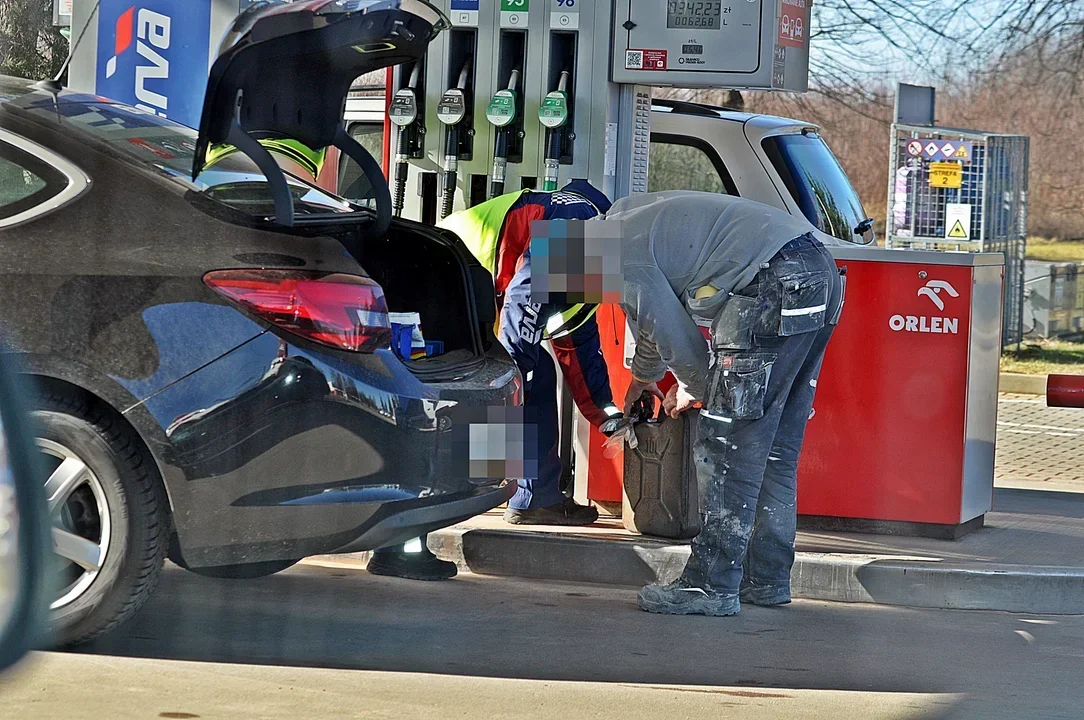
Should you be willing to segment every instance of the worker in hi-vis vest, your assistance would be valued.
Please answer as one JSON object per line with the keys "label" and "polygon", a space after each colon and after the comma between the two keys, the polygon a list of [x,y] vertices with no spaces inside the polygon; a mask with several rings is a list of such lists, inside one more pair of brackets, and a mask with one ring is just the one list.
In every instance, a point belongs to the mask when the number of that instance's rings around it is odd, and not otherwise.
{"label": "worker in hi-vis vest", "polygon": [[[611,204],[605,195],[584,181],[573,181],[558,192],[519,191],[506,194],[445,218],[439,225],[456,233],[485,268],[492,272],[499,311],[498,337],[520,370],[525,384],[525,413],[537,423],[538,478],[518,479],[518,488],[503,518],[513,524],[586,525],[597,521],[598,513],[594,507],[579,505],[560,491],[561,466],[558,448],[559,438],[556,367],[540,342],[550,339],[563,375],[584,418],[606,433],[612,431],[623,416],[613,401],[607,368],[602,355],[595,314],[597,304],[543,305],[531,302],[530,226],[533,221],[561,219],[588,219],[607,212]],[[418,579],[436,579],[454,576],[455,566],[432,556],[423,540],[374,554],[369,568],[373,573]]]}

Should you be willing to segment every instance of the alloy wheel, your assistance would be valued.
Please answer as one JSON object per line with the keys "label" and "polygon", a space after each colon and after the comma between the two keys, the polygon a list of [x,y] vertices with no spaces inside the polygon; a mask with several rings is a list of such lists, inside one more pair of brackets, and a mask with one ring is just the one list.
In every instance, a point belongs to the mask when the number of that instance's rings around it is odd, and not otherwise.
{"label": "alloy wheel", "polygon": [[54,611],[74,601],[84,594],[97,577],[104,564],[110,545],[111,525],[108,501],[101,481],[90,467],[70,448],[51,440],[36,438],[36,445],[43,454],[49,476],[45,483],[45,492],[52,526],[51,530],[54,552],[60,561],[58,568],[59,578],[57,595],[50,607]]}

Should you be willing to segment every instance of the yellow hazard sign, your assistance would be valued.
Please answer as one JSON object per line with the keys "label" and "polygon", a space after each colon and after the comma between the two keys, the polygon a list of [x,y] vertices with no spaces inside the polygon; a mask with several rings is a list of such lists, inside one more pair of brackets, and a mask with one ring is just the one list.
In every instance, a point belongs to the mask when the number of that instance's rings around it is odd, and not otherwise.
{"label": "yellow hazard sign", "polygon": [[962,164],[955,162],[931,162],[929,165],[929,183],[930,187],[939,188],[950,188],[957,189],[962,187]]}
{"label": "yellow hazard sign", "polygon": [[959,242],[970,242],[972,205],[966,204],[948,203],[946,207],[945,222],[945,238]]}
{"label": "yellow hazard sign", "polygon": [[957,219],[949,230],[947,237],[954,239],[968,239],[968,234],[961,221]]}

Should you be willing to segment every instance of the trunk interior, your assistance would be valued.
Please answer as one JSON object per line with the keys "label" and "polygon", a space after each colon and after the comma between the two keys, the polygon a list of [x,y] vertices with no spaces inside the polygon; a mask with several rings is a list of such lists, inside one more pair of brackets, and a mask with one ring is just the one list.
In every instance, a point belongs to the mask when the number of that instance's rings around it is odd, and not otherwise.
{"label": "trunk interior", "polygon": [[440,235],[425,233],[396,222],[384,238],[365,240],[356,256],[369,276],[383,287],[389,312],[414,312],[420,314],[422,331],[426,341],[439,341],[443,343],[443,354],[405,362],[414,374],[429,379],[445,379],[456,375],[483,361],[483,349],[478,317],[472,299],[473,290],[467,268],[455,250]]}

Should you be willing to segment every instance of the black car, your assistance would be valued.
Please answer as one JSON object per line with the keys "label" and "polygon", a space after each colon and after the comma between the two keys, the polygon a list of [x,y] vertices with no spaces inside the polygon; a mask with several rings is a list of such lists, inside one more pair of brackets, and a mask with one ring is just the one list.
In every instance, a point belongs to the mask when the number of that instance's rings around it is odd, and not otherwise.
{"label": "black car", "polygon": [[[340,136],[342,110],[350,83],[361,72],[419,57],[445,21],[432,7],[414,0],[259,4],[239,17],[211,74],[200,133],[142,110],[46,84],[0,78],[0,329],[4,350],[34,382],[38,445],[46,462],[55,551],[64,562],[62,583],[51,610],[59,644],[77,644],[115,626],[133,613],[152,591],[166,554],[187,569],[219,577],[255,577],[282,570],[307,555],[366,550],[398,543],[498,506],[512,495],[515,483],[472,470],[462,442],[465,409],[520,405],[521,377],[493,335],[493,282],[455,234],[391,217],[387,186],[374,162]],[[373,187],[370,207],[352,205],[269,165],[257,142],[261,133],[294,138],[315,147],[336,144],[362,161]],[[411,362],[390,349],[388,311],[420,312],[425,336],[443,341],[443,354]],[[207,147],[225,141],[241,150],[205,169]]]}

